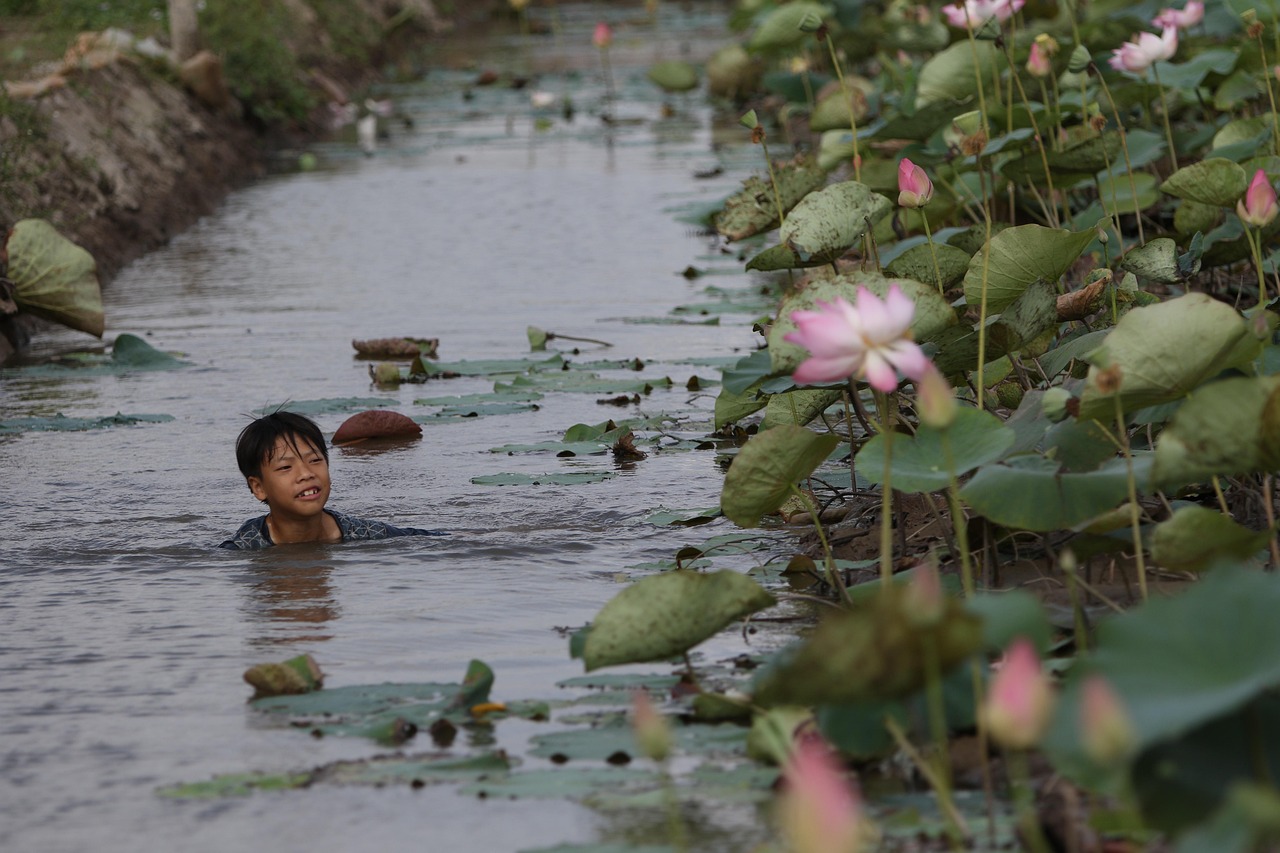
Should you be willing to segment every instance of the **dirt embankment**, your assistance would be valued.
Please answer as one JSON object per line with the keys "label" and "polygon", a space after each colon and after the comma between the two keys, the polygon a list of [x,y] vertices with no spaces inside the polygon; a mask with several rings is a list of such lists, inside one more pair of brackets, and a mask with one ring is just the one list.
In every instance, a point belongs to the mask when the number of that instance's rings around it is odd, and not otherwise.
{"label": "dirt embankment", "polygon": [[[240,103],[212,105],[181,82],[179,69],[163,57],[148,58],[128,49],[85,53],[73,45],[62,63],[32,72],[32,79],[17,85],[7,80],[8,96],[0,106],[0,231],[25,218],[44,218],[94,256],[104,285],[129,261],[159,246],[211,211],[230,191],[262,174],[268,151],[282,142],[281,128],[264,129]],[[352,8],[386,32],[385,44],[372,45],[363,63],[326,48],[326,34],[304,0],[281,0],[281,6],[295,19],[294,37],[308,48],[296,71],[299,80],[316,89],[321,104],[353,94],[374,81],[376,63],[417,49],[455,29],[487,21],[496,5],[492,2],[474,3],[456,19],[443,19],[428,0],[352,0]],[[29,323],[0,323],[0,360],[7,356],[5,337],[20,346],[31,327]],[[291,127],[293,137],[320,129]]]}

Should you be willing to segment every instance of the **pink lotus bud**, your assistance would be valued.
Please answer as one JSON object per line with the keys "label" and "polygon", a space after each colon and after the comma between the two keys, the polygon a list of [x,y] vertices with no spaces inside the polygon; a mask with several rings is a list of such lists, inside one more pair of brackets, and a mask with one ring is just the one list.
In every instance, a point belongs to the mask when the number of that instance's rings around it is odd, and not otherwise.
{"label": "pink lotus bud", "polygon": [[992,680],[981,713],[991,737],[1002,746],[1013,749],[1027,749],[1037,744],[1049,723],[1053,704],[1053,695],[1049,680],[1042,671],[1037,653],[1030,640],[1021,636],[1010,645],[996,674]]}
{"label": "pink lotus bud", "polygon": [[899,195],[898,202],[900,206],[908,208],[920,208],[926,206],[931,200],[933,193],[933,186],[925,171],[907,158],[900,160],[898,171]]}
{"label": "pink lotus bud", "polygon": [[646,691],[642,689],[633,690],[633,702],[632,723],[637,744],[641,752],[654,761],[664,762],[672,750],[672,736],[665,718],[657,709]]}
{"label": "pink lotus bud", "polygon": [[799,738],[784,772],[784,789],[779,802],[778,816],[793,853],[856,853],[866,847],[864,843],[868,828],[864,821],[858,796],[830,749],[819,737]]}
{"label": "pink lotus bud", "polygon": [[1032,44],[1029,57],[1026,66],[1028,72],[1035,77],[1042,78],[1050,76],[1053,70],[1050,58],[1040,42],[1036,41]]}
{"label": "pink lotus bud", "polygon": [[1257,169],[1243,199],[1237,202],[1236,212],[1242,221],[1249,225],[1261,228],[1270,224],[1280,212],[1280,208],[1277,204],[1277,195],[1264,170]]}
{"label": "pink lotus bud", "polygon": [[948,428],[954,421],[958,407],[954,388],[931,362],[919,380],[915,383],[917,392],[916,407],[921,423],[934,429],[942,430]]}
{"label": "pink lotus bud", "polygon": [[1093,674],[1083,681],[1080,721],[1082,740],[1087,754],[1096,762],[1103,765],[1113,765],[1123,762],[1131,753],[1136,744],[1136,737],[1128,715],[1121,701],[1108,681],[1100,675]]}
{"label": "pink lotus bud", "polygon": [[593,33],[593,42],[596,47],[603,50],[608,48],[611,44],[613,39],[613,35],[611,27],[606,22],[598,22]]}
{"label": "pink lotus bud", "polygon": [[912,571],[912,576],[907,585],[904,600],[904,609],[907,620],[917,627],[925,628],[935,624],[941,620],[945,609],[946,597],[938,567],[930,562],[915,567]]}

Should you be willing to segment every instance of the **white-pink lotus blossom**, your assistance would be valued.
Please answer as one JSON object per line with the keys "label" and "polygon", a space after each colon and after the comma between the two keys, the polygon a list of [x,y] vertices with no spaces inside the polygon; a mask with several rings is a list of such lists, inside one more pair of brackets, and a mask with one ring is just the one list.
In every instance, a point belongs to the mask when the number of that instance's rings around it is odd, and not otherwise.
{"label": "white-pink lotus blossom", "polygon": [[855,853],[868,847],[865,843],[868,827],[863,816],[859,797],[828,746],[819,738],[800,738],[784,770],[784,786],[778,809],[779,820],[792,850],[796,853]]}
{"label": "white-pink lotus blossom", "polygon": [[1004,658],[990,684],[981,712],[989,733],[994,740],[1007,748],[1027,749],[1037,744],[1050,720],[1054,698],[1050,682],[1041,668],[1039,657],[1031,641],[1024,637],[1019,637],[1007,648]]}
{"label": "white-pink lotus blossom", "polygon": [[1171,59],[1176,52],[1178,45],[1177,29],[1173,27],[1166,27],[1160,36],[1147,32],[1140,33],[1131,41],[1114,50],[1109,63],[1112,68],[1137,74],[1143,73],[1155,63]]}
{"label": "white-pink lotus blossom", "polygon": [[960,29],[971,28],[975,30],[988,20],[994,18],[1001,22],[1006,21],[1025,5],[1026,0],[963,0],[963,2],[947,3],[942,10],[950,25]]}
{"label": "white-pink lotus blossom", "polygon": [[817,311],[796,311],[790,315],[797,328],[783,338],[807,349],[811,355],[794,371],[793,378],[799,383],[828,383],[851,379],[865,379],[874,389],[884,392],[894,391],[898,383],[898,372],[913,380],[921,377],[930,364],[920,347],[911,340],[911,327],[915,306],[896,284],[890,287],[884,302],[865,287],[859,287],[854,306],[840,296],[830,303],[817,301]]}
{"label": "white-pink lotus blossom", "polygon": [[1203,19],[1205,11],[1204,3],[1199,0],[1188,0],[1184,8],[1180,10],[1169,8],[1163,9],[1153,20],[1152,25],[1163,30],[1170,27],[1181,29],[1188,29],[1200,23]]}

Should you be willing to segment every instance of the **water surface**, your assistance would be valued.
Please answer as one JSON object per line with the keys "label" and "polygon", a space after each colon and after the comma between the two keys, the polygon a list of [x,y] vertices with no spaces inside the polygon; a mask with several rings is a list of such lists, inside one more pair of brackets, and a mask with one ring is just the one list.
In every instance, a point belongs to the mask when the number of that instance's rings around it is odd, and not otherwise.
{"label": "water surface", "polygon": [[[389,92],[414,119],[367,159],[344,139],[318,147],[320,170],[274,176],[231,197],[215,215],[125,270],[105,293],[109,339],[127,331],[191,363],[176,372],[7,370],[0,374],[0,417],[168,414],[173,421],[79,432],[30,432],[0,438],[0,530],[5,544],[0,589],[0,848],[18,851],[277,850],[522,850],[608,835],[608,818],[563,801],[475,801],[444,785],[423,790],[336,788],[204,802],[164,800],[156,788],[237,771],[283,772],[381,752],[370,743],[262,727],[246,709],[245,668],[309,651],[327,672],[327,685],[459,680],[470,658],[482,658],[497,672],[496,699],[555,698],[557,681],[582,672],[556,627],[581,626],[620,589],[615,575],[731,528],[665,529],[643,522],[654,509],[716,506],[722,476],[712,452],[660,453],[621,471],[606,457],[506,456],[490,447],[558,438],[573,423],[669,412],[690,432],[707,431],[713,396],[683,390],[690,375],[718,375],[696,359],[745,353],[757,344],[748,315],[726,316],[719,326],[637,324],[623,319],[667,316],[676,305],[705,301],[706,278],[690,281],[679,273],[690,265],[713,272],[718,286],[744,287],[740,264],[676,213],[730,193],[760,155],[747,145],[716,145],[736,116],[715,113],[698,96],[670,99],[676,115],[664,115],[662,95],[643,80],[643,65],[662,57],[704,58],[723,38],[721,6],[664,4],[656,29],[615,8],[618,101],[608,106],[589,34],[598,12],[586,6],[562,8],[562,35],[523,42],[510,34],[448,48],[447,65]],[[213,548],[259,509],[234,466],[234,438],[253,411],[285,402],[368,397],[413,416],[430,415],[414,398],[490,391],[493,379],[465,378],[375,389],[350,340],[399,335],[438,337],[445,360],[525,357],[527,325],[611,341],[572,358],[642,358],[646,375],[675,381],[626,409],[601,406],[591,394],[550,394],[530,413],[427,425],[422,440],[389,450],[334,449],[332,508],[401,525],[446,529],[449,537],[234,553]],[[618,477],[593,485],[495,488],[470,482],[481,473],[616,470]],[[578,114],[538,131],[528,88],[572,93]],[[468,85],[488,65],[538,75],[526,90]],[[53,329],[37,341],[38,357],[89,349],[97,342]],[[546,724],[502,722],[498,735],[514,752]],[[330,411],[316,418],[329,436],[348,414]],[[743,641],[725,637],[710,652],[730,656]],[[608,127],[597,114],[606,108],[627,121]],[[723,177],[696,181],[692,174],[717,166]]]}

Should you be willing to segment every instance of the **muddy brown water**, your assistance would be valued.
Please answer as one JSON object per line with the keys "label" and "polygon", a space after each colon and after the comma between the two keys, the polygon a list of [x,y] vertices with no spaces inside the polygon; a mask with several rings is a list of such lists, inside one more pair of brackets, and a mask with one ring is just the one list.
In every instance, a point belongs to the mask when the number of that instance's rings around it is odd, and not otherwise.
{"label": "muddy brown water", "polygon": [[[256,723],[241,674],[251,664],[310,652],[327,672],[327,685],[459,680],[472,657],[494,667],[497,699],[558,698],[556,682],[582,672],[556,627],[582,625],[621,588],[615,575],[731,528],[725,521],[691,531],[644,523],[654,509],[715,506],[723,477],[711,452],[659,453],[623,471],[606,456],[505,455],[488,452],[501,444],[556,439],[572,424],[667,412],[704,431],[715,395],[685,392],[687,377],[719,372],[687,360],[743,354],[757,344],[748,315],[726,315],[719,326],[637,324],[619,318],[666,317],[675,305],[703,301],[708,278],[690,281],[678,274],[689,265],[717,272],[721,287],[748,286],[739,263],[675,216],[683,208],[726,196],[758,165],[759,151],[740,144],[733,113],[717,113],[698,95],[672,99],[678,114],[664,117],[661,94],[642,78],[649,61],[683,55],[698,61],[727,38],[718,4],[663,5],[656,29],[635,23],[636,11],[609,9],[617,27],[615,115],[633,120],[607,128],[598,118],[603,85],[589,35],[599,12],[587,6],[561,7],[563,32],[522,43],[508,33],[451,48],[453,60],[541,75],[524,91],[492,86],[461,96],[476,70],[438,70],[389,92],[413,119],[366,159],[344,138],[318,147],[320,169],[275,176],[232,196],[215,215],[125,270],[106,294],[109,339],[128,331],[191,362],[185,370],[121,373],[10,371],[0,372],[0,418],[168,414],[173,421],[79,432],[30,432],[0,437],[0,563],[0,849],[17,851],[272,850],[521,850],[598,838],[608,818],[564,800],[483,801],[462,797],[449,784],[420,790],[337,787],[206,801],[164,800],[156,789],[225,773],[290,771],[386,751],[357,738],[317,738]],[[334,449],[332,507],[398,524],[448,530],[449,537],[236,553],[213,548],[244,520],[260,512],[235,468],[232,443],[250,411],[287,401],[372,397],[413,416],[430,415],[414,398],[491,391],[492,378],[462,378],[384,390],[373,388],[349,341],[394,335],[438,336],[444,360],[527,357],[526,325],[611,341],[572,358],[642,358],[646,375],[675,381],[625,410],[599,405],[595,394],[548,394],[538,411],[427,425],[422,440],[386,450]],[[619,476],[596,485],[499,487],[472,484],[478,474],[610,469]],[[536,130],[529,88],[571,93],[579,113]],[[97,342],[55,329],[36,342],[39,358],[92,348]],[[518,755],[541,724],[510,720],[498,726],[499,742]],[[717,639],[710,654],[725,657],[742,650],[740,637]],[[349,413],[316,415],[329,436]],[[696,181],[692,174],[718,166],[724,176]],[[742,569],[767,558],[747,554]]]}

